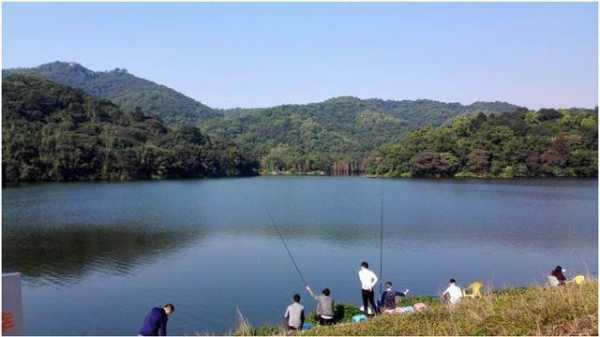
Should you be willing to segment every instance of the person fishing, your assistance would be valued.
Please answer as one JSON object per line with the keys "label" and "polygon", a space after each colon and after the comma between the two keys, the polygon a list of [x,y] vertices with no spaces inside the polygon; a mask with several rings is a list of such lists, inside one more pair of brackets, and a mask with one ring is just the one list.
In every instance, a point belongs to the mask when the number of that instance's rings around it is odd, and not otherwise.
{"label": "person fishing", "polygon": [[326,288],[322,290],[322,294],[318,295],[315,295],[311,288],[307,285],[306,289],[310,294],[317,302],[316,311],[318,319],[320,325],[330,325],[334,323],[334,308],[335,304],[333,298],[332,298],[330,289]]}
{"label": "person fishing", "polygon": [[456,281],[453,277],[449,281],[449,285],[447,289],[443,292],[441,296],[442,300],[444,303],[453,305],[458,303],[462,300],[463,294],[461,288],[456,285]]}
{"label": "person fishing", "polygon": [[362,310],[364,313],[368,313],[368,306],[370,303],[375,313],[379,313],[379,310],[375,303],[374,298],[374,293],[373,289],[377,282],[378,282],[378,278],[374,272],[369,269],[369,264],[366,262],[362,262],[358,274],[361,285],[361,292],[363,305]]}
{"label": "person fishing", "polygon": [[396,313],[397,311],[396,297],[405,297],[410,290],[408,288],[403,292],[399,292],[394,290],[391,282],[387,281],[385,284],[385,291],[381,294],[380,307],[383,307],[383,313]]}
{"label": "person fishing", "polygon": [[556,266],[554,270],[551,272],[551,276],[554,276],[558,281],[560,286],[561,285],[565,285],[567,280],[566,275],[565,277],[564,272],[566,272],[566,269],[564,269],[560,266]]}
{"label": "person fishing", "polygon": [[284,317],[287,329],[290,330],[298,330],[296,331],[302,330],[304,323],[305,318],[304,313],[304,307],[300,303],[301,298],[299,294],[293,294],[293,303],[288,306],[285,312]]}
{"label": "person fishing", "polygon": [[144,336],[167,336],[167,330],[168,316],[174,313],[175,309],[172,304],[165,304],[162,308],[156,307],[150,310],[150,311],[146,316],[142,327],[139,332],[139,335]]}

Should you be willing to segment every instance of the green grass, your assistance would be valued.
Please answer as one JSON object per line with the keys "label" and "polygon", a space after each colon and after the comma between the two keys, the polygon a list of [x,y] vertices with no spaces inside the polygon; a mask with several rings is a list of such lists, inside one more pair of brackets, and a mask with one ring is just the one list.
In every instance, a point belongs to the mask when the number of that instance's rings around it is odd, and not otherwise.
{"label": "green grass", "polygon": [[[312,312],[306,320],[317,326],[301,333],[307,336],[359,336],[412,335],[416,336],[499,335],[511,336],[522,335],[598,335],[598,281],[594,280],[581,285],[572,284],[557,288],[536,287],[503,289],[486,294],[480,299],[465,299],[458,305],[451,307],[443,304],[435,297],[423,296],[403,298],[400,307],[420,302],[427,304],[428,308],[425,312],[388,315],[380,315],[360,323],[351,323],[351,317],[359,312],[355,306],[342,304],[336,305],[336,317],[339,323],[331,326],[320,326],[316,325],[316,317]],[[285,335],[286,331],[279,326],[271,325],[253,327],[240,315],[240,324],[234,335],[258,336],[271,335]]]}
{"label": "green grass", "polygon": [[459,335],[598,335],[598,285],[596,280],[579,286],[574,284],[564,287],[554,288],[534,287],[503,290],[486,295],[480,299],[466,299],[456,307],[449,307],[438,302],[430,302],[428,311],[416,313],[377,316],[366,322],[340,324],[328,327],[319,326],[301,333],[306,335]]}
{"label": "green grass", "polygon": [[[238,309],[238,326],[232,334],[236,336],[262,336],[285,335],[286,333],[282,326],[279,326],[271,324],[267,324],[254,327],[249,322]],[[351,322],[353,316],[359,314],[360,310],[356,306],[347,304],[336,304],[334,310],[335,321],[341,323],[346,323]],[[318,321],[316,312],[311,312],[306,318],[306,322],[316,326]]]}

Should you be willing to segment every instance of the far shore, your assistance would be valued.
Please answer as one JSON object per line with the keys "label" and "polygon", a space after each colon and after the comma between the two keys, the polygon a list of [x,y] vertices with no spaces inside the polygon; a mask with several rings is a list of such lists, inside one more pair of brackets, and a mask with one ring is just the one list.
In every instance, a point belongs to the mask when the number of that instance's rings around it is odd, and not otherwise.
{"label": "far shore", "polygon": [[203,180],[226,179],[244,178],[265,177],[275,177],[279,176],[284,177],[354,177],[378,179],[424,180],[437,181],[465,181],[469,180],[492,181],[514,181],[535,179],[538,180],[561,180],[565,179],[572,180],[597,180],[598,177],[567,176],[563,177],[549,176],[511,177],[487,176],[465,176],[443,177],[425,177],[382,175],[359,174],[353,175],[333,175],[320,171],[302,172],[283,171],[279,172],[261,172],[255,175],[222,177],[197,177],[185,178],[179,177],[155,179],[110,180],[97,180],[53,181],[12,182],[3,182],[2,188],[11,188],[31,186],[60,183],[119,183],[173,181],[186,181]]}
{"label": "far shore", "polygon": [[489,180],[507,180],[538,179],[597,179],[597,176],[499,176],[469,175],[458,175],[445,177],[439,176],[421,176],[399,175],[382,175],[361,173],[345,175],[328,174],[324,171],[311,171],[307,172],[285,171],[261,171],[258,176],[303,176],[346,177],[384,178],[403,179],[418,179],[441,180],[466,180],[470,179]]}

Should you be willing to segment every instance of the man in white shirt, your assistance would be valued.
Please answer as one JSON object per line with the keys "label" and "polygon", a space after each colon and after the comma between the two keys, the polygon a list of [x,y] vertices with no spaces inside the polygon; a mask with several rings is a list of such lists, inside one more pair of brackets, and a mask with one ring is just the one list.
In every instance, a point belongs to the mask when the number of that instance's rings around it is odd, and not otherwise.
{"label": "man in white shirt", "polygon": [[456,304],[460,302],[460,301],[463,296],[461,288],[456,285],[456,281],[453,278],[449,280],[449,285],[447,289],[442,293],[442,301],[446,303],[452,304]]}
{"label": "man in white shirt", "polygon": [[376,274],[370,270],[367,262],[362,262],[361,267],[358,273],[359,279],[361,283],[361,292],[363,304],[363,312],[368,313],[368,307],[369,303],[370,303],[375,313],[379,312],[374,300],[374,294],[373,289],[375,285],[378,281]]}

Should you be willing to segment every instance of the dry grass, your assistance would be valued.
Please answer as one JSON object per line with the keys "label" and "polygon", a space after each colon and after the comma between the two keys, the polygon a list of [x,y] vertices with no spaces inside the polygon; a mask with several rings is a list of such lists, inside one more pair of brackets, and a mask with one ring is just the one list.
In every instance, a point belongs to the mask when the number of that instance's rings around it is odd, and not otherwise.
{"label": "dry grass", "polygon": [[596,279],[579,286],[574,284],[557,288],[534,287],[530,288],[504,290],[487,295],[480,299],[466,299],[460,304],[452,308],[438,303],[432,303],[427,311],[419,313],[377,316],[367,322],[359,323],[349,323],[326,327],[322,326],[303,332],[304,335],[472,335],[598,335],[598,285]]}
{"label": "dry grass", "polygon": [[238,336],[284,336],[288,333],[282,326],[270,325],[262,325],[254,328],[241,312],[239,308],[236,308],[238,317],[238,323],[236,328],[231,335]]}

